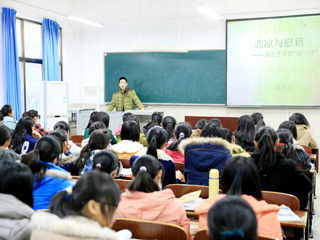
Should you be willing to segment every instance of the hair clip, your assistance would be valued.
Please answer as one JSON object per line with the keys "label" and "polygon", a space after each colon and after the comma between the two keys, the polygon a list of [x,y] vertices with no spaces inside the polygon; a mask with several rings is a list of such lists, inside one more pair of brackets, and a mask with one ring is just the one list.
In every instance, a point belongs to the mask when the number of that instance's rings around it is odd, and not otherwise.
{"label": "hair clip", "polygon": [[102,164],[98,163],[97,162],[96,167],[100,167],[101,169],[101,165]]}
{"label": "hair clip", "polygon": [[179,135],[179,138],[184,138],[185,136],[185,135],[182,131]]}
{"label": "hair clip", "polygon": [[73,191],[73,189],[71,185],[70,187],[68,187],[64,190],[69,194],[67,195],[71,195]]}
{"label": "hair clip", "polygon": [[146,173],[147,169],[145,166],[141,166],[140,169],[140,171],[145,171]]}

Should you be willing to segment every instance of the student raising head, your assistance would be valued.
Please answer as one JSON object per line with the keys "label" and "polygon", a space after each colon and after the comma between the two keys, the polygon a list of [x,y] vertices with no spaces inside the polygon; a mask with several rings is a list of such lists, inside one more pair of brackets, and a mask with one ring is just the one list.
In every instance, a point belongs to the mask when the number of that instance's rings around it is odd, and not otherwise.
{"label": "student raising head", "polygon": [[22,159],[21,162],[25,164],[30,168],[34,175],[34,182],[33,189],[34,203],[33,207],[35,210],[40,209],[48,209],[51,198],[58,192],[72,185],[69,180],[71,179],[70,173],[61,168],[56,166],[59,156],[62,152],[61,143],[59,139],[54,136],[47,135],[42,137],[38,140],[34,150],[28,154],[22,155]]}
{"label": "student raising head", "polygon": [[9,160],[14,161],[22,159],[20,158],[22,157],[11,149],[8,149],[9,145],[10,145],[11,139],[12,134],[10,129],[6,126],[4,125],[0,125],[0,161],[3,160]]}
{"label": "student raising head", "polygon": [[187,184],[205,185],[208,186],[209,182],[209,171],[212,169],[216,169],[219,171],[219,175],[221,176],[221,172],[226,160],[231,157],[232,150],[230,145],[225,139],[224,141],[225,136],[224,131],[213,123],[208,123],[202,130],[200,138],[192,139],[192,138],[182,141],[179,147],[180,150],[185,153],[184,172]]}
{"label": "student raising head", "polygon": [[[166,132],[164,129],[159,126],[158,127],[154,127],[149,130],[147,137],[147,141],[148,147],[143,149],[134,155],[130,158],[130,165],[133,166],[134,161],[139,157],[146,154],[149,154],[157,158],[162,165],[164,170],[163,174],[164,178],[162,183],[163,187],[164,187],[169,184],[174,184],[177,182],[176,177],[176,169],[171,157],[169,156],[162,150],[166,144],[167,137]],[[183,178],[182,173],[178,172],[177,177],[180,181]]]}
{"label": "student raising head", "polygon": [[252,112],[251,116],[254,122],[255,126],[255,130],[257,131],[260,127],[265,126],[265,123],[263,119],[263,115],[261,113],[257,112],[253,113]]}
{"label": "student raising head", "polygon": [[30,117],[34,120],[35,124],[35,130],[42,136],[47,135],[51,132],[45,130],[42,126],[38,123],[39,117],[38,111],[34,110],[30,110],[27,112],[23,113],[23,117]]}
{"label": "student raising head", "polygon": [[166,130],[167,134],[167,142],[169,146],[175,139],[174,134],[174,130],[176,125],[176,121],[174,117],[168,116],[167,116],[163,119],[162,123],[162,127]]}
{"label": "student raising head", "polygon": [[13,118],[15,114],[14,110],[13,109],[10,105],[4,105],[1,110],[2,116],[3,114],[3,119],[2,124],[6,126],[13,132],[17,124],[17,121]]}
{"label": "student raising head", "polygon": [[108,127],[109,127],[109,123],[110,117],[106,112],[100,111],[102,112],[98,112],[94,119],[94,122],[99,121],[103,122],[105,125],[110,136],[111,144],[117,144],[117,140],[114,136],[112,132]]}
{"label": "student raising head", "polygon": [[301,208],[305,207],[304,197],[307,196],[309,191],[311,191],[312,187],[311,181],[306,177],[294,160],[285,158],[281,153],[274,150],[278,147],[279,143],[278,137],[274,129],[267,127],[260,127],[255,135],[255,142],[257,149],[251,156],[252,159],[256,165],[259,172],[261,182],[262,190],[267,191],[272,191],[292,194],[300,198]]}
{"label": "student raising head", "polygon": [[256,214],[258,222],[258,234],[272,237],[282,239],[282,233],[280,223],[277,216],[277,212],[279,211],[279,207],[276,205],[269,204],[262,200],[261,186],[257,169],[255,165],[250,158],[239,156],[228,159],[223,170],[221,179],[222,193],[206,200],[195,208],[194,211],[199,214],[199,229],[208,228],[208,217],[207,219],[208,212],[212,205],[221,199],[233,195],[240,196],[250,204]]}
{"label": "student raising head", "polygon": [[87,139],[89,136],[88,132],[89,128],[94,121],[96,116],[98,113],[97,111],[93,111],[90,115],[88,123],[85,129],[83,139]]}
{"label": "student raising head", "polygon": [[239,118],[238,123],[238,127],[235,133],[234,132],[235,138],[235,144],[239,145],[240,146],[245,150],[248,152],[252,152],[255,150],[254,137],[255,131],[255,127],[254,122],[251,116],[247,115],[244,115]]}
{"label": "student raising head", "polygon": [[19,121],[12,135],[13,135],[11,143],[11,147],[15,152],[19,154],[23,154],[31,152],[34,148],[37,141],[37,139],[33,138],[33,134],[37,135],[37,137],[41,137],[41,136],[34,128],[34,124],[35,124],[32,118],[28,117],[24,117],[19,120]]}
{"label": "student raising head", "polygon": [[33,207],[33,197],[32,193],[33,187],[33,175],[29,168],[23,164],[10,161],[11,160],[0,160],[0,206],[1,204],[0,213],[0,239],[30,239],[32,228],[30,219],[34,212]]}
{"label": "student raising head", "polygon": [[115,214],[120,198],[120,192],[118,186],[109,175],[97,171],[93,171],[83,175],[77,182],[74,187],[70,187],[56,194],[52,199],[50,205],[50,213],[44,212],[39,212],[35,213],[32,219],[33,230],[31,240],[50,239],[99,239],[114,240],[118,239],[115,233],[111,228],[114,222]]}
{"label": "student raising head", "polygon": [[115,178],[117,176],[120,166],[119,158],[118,157],[116,153],[110,150],[103,150],[94,155],[93,162],[93,170],[96,170],[107,173],[108,174],[113,178]]}
{"label": "student raising head", "polygon": [[189,139],[192,134],[192,130],[191,125],[185,122],[182,122],[177,124],[174,130],[174,135],[177,140],[171,143],[171,144],[162,150],[172,158],[174,162],[179,162],[184,163],[185,159],[185,158],[184,154],[180,151],[178,149],[180,144],[182,140]]}
{"label": "student raising head", "polygon": [[141,220],[155,221],[173,224],[183,227],[189,235],[189,240],[194,239],[190,233],[190,223],[186,215],[182,202],[176,199],[171,189],[167,189],[160,191],[159,185],[160,185],[163,172],[161,163],[153,156],[149,155],[142,155],[134,163],[132,167],[133,180],[126,191],[121,194],[121,200],[117,212],[117,218],[131,218]]}
{"label": "student raising head", "polygon": [[[123,124],[126,120],[127,121],[128,116],[134,115],[130,112],[127,112],[123,114],[122,118]],[[115,136],[117,136],[117,140],[118,142],[118,138],[117,134],[118,135],[119,132],[120,134],[122,127],[122,125],[120,126],[116,129],[114,135],[115,133]]]}
{"label": "student raising head", "polygon": [[245,200],[240,197],[236,196],[229,196],[216,202],[210,209],[208,215],[208,220],[209,234],[210,240],[229,240],[233,239],[252,240],[257,240],[257,219],[255,213],[252,208]]}
{"label": "student raising head", "polygon": [[105,129],[105,130],[107,129],[105,124],[104,123],[100,121],[95,121],[97,122],[93,122],[89,128],[89,138],[85,139],[82,140],[81,144],[82,148],[86,146],[88,144],[90,137],[91,133],[95,130],[101,129]]}
{"label": "student raising head", "polygon": [[92,170],[93,160],[94,155],[100,151],[107,148],[109,144],[110,140],[110,137],[108,131],[103,129],[99,129],[92,132],[90,139],[88,143],[82,150],[80,154],[80,155],[76,161],[74,173],[76,175],[82,175],[86,172],[88,172]]}
{"label": "student raising head", "polygon": [[163,119],[162,115],[158,112],[154,112],[151,117],[151,121],[146,125],[142,128],[144,134],[146,135],[144,136],[147,136],[149,129],[150,129],[155,126],[161,126],[162,120]]}

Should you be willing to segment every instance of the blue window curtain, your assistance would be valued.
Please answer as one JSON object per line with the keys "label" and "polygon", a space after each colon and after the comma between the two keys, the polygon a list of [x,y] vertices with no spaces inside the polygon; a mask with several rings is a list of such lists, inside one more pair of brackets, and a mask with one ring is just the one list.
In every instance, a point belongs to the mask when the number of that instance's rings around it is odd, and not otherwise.
{"label": "blue window curtain", "polygon": [[3,51],[4,73],[6,93],[6,100],[7,104],[11,105],[15,112],[15,117],[18,121],[22,115],[21,92],[20,72],[19,65],[19,56],[17,40],[16,29],[16,15],[17,11],[12,9],[6,8],[2,8],[2,31]]}
{"label": "blue window curtain", "polygon": [[42,35],[43,57],[43,77],[44,81],[60,81],[59,55],[58,42],[59,44],[59,31],[60,25],[56,22],[49,19],[44,18],[43,22],[42,23]]}

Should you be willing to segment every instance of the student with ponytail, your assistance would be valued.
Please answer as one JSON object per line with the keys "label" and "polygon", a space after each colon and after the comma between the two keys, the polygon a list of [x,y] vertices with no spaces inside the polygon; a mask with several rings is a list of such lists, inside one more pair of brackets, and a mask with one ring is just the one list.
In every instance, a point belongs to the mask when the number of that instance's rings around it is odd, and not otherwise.
{"label": "student with ponytail", "polygon": [[165,153],[172,157],[173,161],[176,162],[184,163],[185,159],[185,158],[184,154],[180,151],[179,152],[178,148],[182,140],[189,139],[192,134],[192,130],[191,125],[185,122],[181,122],[177,124],[174,131],[174,135],[177,140],[170,144],[170,145],[163,149]]}
{"label": "student with ponytail", "polygon": [[174,117],[168,116],[167,116],[163,119],[162,123],[162,127],[166,130],[167,134],[167,146],[169,146],[175,139],[174,134],[174,130],[176,125],[176,121]]}
{"label": "student with ponytail", "polygon": [[[171,189],[167,189],[160,191],[161,179],[163,176],[163,168],[159,161],[154,156],[148,155],[142,155],[136,160],[132,166],[133,180],[126,191],[121,194],[121,200],[117,212],[117,218],[131,218],[135,219],[168,223],[177,225],[183,227],[189,235],[189,240],[194,239],[190,233],[190,222],[186,216],[183,204],[180,200],[176,199]],[[150,134],[150,130],[148,134]]]}
{"label": "student with ponytail", "polygon": [[[149,130],[147,137],[147,141],[148,147],[144,148],[130,158],[130,165],[133,166],[134,161],[140,156],[147,154],[149,154],[157,158],[162,165],[164,169],[164,174],[163,172],[164,178],[162,184],[163,188],[169,184],[174,184],[178,182],[183,179],[183,174],[179,171],[176,175],[176,170],[172,158],[168,155],[162,150],[166,144],[167,137],[166,132],[163,128],[159,127],[154,127]],[[178,181],[176,178],[177,175]]]}
{"label": "student with ponytail", "polygon": [[238,123],[238,127],[235,133],[234,132],[235,138],[235,144],[236,144],[242,147],[245,151],[249,152],[253,152],[256,148],[255,147],[254,140],[255,128],[254,121],[252,117],[248,115],[244,115],[239,118]]}
{"label": "student with ponytail", "polygon": [[33,135],[36,135],[38,138],[42,136],[35,130],[34,125],[35,124],[32,118],[28,117],[24,117],[19,120],[19,121],[15,129],[12,134],[13,135],[11,143],[11,148],[18,154],[23,154],[31,152],[33,150],[38,139],[34,138],[33,139]]}
{"label": "student with ponytail", "polygon": [[82,175],[86,172],[88,172],[92,170],[93,160],[94,155],[100,151],[107,148],[109,144],[110,140],[109,132],[105,129],[99,129],[93,131],[90,137],[89,143],[83,148],[80,154],[80,155],[76,161],[74,172],[74,175]]}
{"label": "student with ponytail", "polygon": [[154,112],[151,117],[151,121],[146,125],[144,126],[142,130],[145,136],[147,136],[149,129],[150,129],[155,126],[161,126],[162,120],[163,119],[162,115],[158,112]]}
{"label": "student with ponytail", "polygon": [[[262,198],[260,181],[257,169],[255,165],[250,158],[239,156],[228,159],[223,170],[221,179],[222,193],[214,197],[207,199],[195,208],[194,211],[199,214],[199,229],[208,228],[208,212],[212,205],[222,199],[232,195],[239,196],[249,203],[256,214],[258,225],[258,234],[268,236],[282,240],[282,233],[280,223],[277,216],[277,212],[279,211],[279,206],[266,203]],[[209,223],[210,225],[210,218]]]}
{"label": "student with ponytail", "polygon": [[4,105],[1,110],[2,116],[3,114],[3,119],[2,124],[6,126],[13,132],[17,124],[17,123],[16,119],[13,118],[15,114],[15,113],[13,109],[10,105]]}
{"label": "student with ponytail", "polygon": [[63,189],[72,185],[69,180],[71,179],[71,175],[66,171],[60,167],[56,166],[60,153],[62,152],[61,143],[57,137],[48,135],[42,137],[38,140],[34,150],[28,154],[22,155],[22,159],[21,162],[28,166],[34,174],[34,181],[33,190],[34,202],[33,206],[34,210],[41,209],[48,209],[51,198],[58,192],[62,191]]}
{"label": "student with ponytail", "polygon": [[254,122],[255,126],[255,131],[257,131],[260,127],[265,126],[265,123],[263,119],[263,115],[259,112],[255,112],[251,114],[251,116]]}
{"label": "student with ponytail", "polygon": [[97,239],[114,240],[118,239],[116,232],[111,229],[114,221],[116,211],[120,198],[120,192],[118,186],[109,175],[97,171],[93,171],[85,174],[79,179],[74,187],[69,187],[55,195],[52,199],[50,205],[50,213],[44,212],[36,212],[32,218],[33,231],[31,236],[31,240],[50,239]]}
{"label": "student with ponytail", "polygon": [[275,150],[279,145],[279,139],[274,129],[267,127],[260,127],[255,135],[255,143],[257,148],[251,156],[252,159],[255,163],[259,172],[262,190],[267,191],[272,191],[292,194],[300,199],[300,205],[301,209],[305,209],[306,200],[305,198],[312,189],[312,183],[304,174],[294,160],[285,158],[281,153]]}
{"label": "student with ponytail", "polygon": [[115,178],[116,177],[118,173],[120,168],[120,164],[119,159],[116,153],[110,150],[102,150],[93,156],[93,170],[97,170],[101,172],[104,172],[108,174],[113,178]]}
{"label": "student with ponytail", "polygon": [[276,133],[277,133],[279,140],[279,145],[277,149],[277,150],[285,156],[285,158],[289,159],[293,159],[297,164],[299,166],[300,164],[296,156],[293,146],[293,138],[292,134],[289,130],[285,129],[278,129]]}

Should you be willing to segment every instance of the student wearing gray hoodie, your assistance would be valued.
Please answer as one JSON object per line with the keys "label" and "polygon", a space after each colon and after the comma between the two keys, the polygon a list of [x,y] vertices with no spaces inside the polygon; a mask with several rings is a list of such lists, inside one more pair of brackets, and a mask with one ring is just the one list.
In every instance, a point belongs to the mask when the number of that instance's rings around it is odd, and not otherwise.
{"label": "student wearing gray hoodie", "polygon": [[13,151],[12,149],[8,149],[9,144],[10,146],[11,138],[11,131],[8,127],[4,125],[0,125],[0,161],[3,160],[10,160],[12,161],[21,160],[21,156]]}

